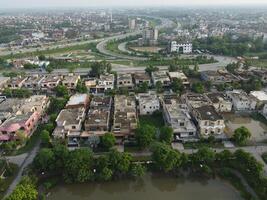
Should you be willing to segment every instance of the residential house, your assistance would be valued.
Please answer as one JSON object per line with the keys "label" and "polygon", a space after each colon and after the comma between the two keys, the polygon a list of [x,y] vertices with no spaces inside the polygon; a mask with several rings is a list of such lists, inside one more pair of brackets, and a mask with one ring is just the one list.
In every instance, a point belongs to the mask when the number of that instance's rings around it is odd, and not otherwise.
{"label": "residential house", "polygon": [[0,127],[0,141],[8,141],[15,140],[19,139],[18,133],[23,134],[24,137],[27,138],[31,136],[37,125],[38,121],[38,113],[36,112],[26,113],[28,114],[17,115],[12,117],[3,122]]}
{"label": "residential house", "polygon": [[197,122],[200,135],[204,137],[208,137],[212,135],[215,136],[219,136],[224,133],[224,131],[225,125],[223,117],[219,114],[218,114],[213,106],[209,105],[205,105],[197,108],[194,108],[192,113],[194,117]]}
{"label": "residential house", "polygon": [[202,94],[194,93],[187,93],[183,95],[182,98],[187,105],[188,105],[191,110],[194,108],[203,107],[201,106],[207,105],[211,105],[211,103],[207,96]]}
{"label": "residential house", "polygon": [[154,71],[156,72],[152,72],[152,81],[154,86],[155,86],[157,82],[161,82],[163,87],[165,87],[170,86],[170,82],[171,84],[170,80],[169,76],[168,76],[166,71]]}
{"label": "residential house", "polygon": [[66,105],[67,110],[68,109],[77,108],[83,108],[87,109],[89,105],[89,96],[86,94],[76,94],[72,96],[71,96],[68,101]]}
{"label": "residential house", "polygon": [[224,72],[226,73],[218,73],[221,71],[215,71],[209,70],[211,71],[202,71],[201,74],[201,78],[202,80],[211,82],[213,85],[217,85],[226,83],[230,83],[234,81],[234,77],[228,73]]}
{"label": "residential house", "polygon": [[134,135],[134,131],[137,127],[137,120],[136,103],[135,98],[132,96],[117,95],[116,97],[115,95],[114,110],[114,116],[113,131],[114,135],[118,138],[126,138]]}
{"label": "residential house", "polygon": [[132,76],[133,75],[124,73],[122,74],[117,74],[117,88],[125,88],[130,89],[130,90],[134,88],[133,79],[132,81]]}
{"label": "residential house", "polygon": [[183,84],[183,85],[187,86],[191,84],[190,83],[188,79],[185,74],[181,71],[176,71],[178,72],[168,72],[169,78],[170,76],[171,81],[174,81],[176,79],[181,80]]}
{"label": "residential house", "polygon": [[92,100],[90,104],[90,108],[88,114],[88,115],[85,121],[85,131],[88,131],[89,134],[94,135],[101,136],[108,132],[110,127],[110,122],[111,108],[112,98],[110,97],[101,97],[95,96]]}
{"label": "residential house", "polygon": [[78,75],[67,75],[69,76],[64,76],[62,81],[62,85],[66,86],[68,89],[72,90],[76,89],[76,87],[78,83],[79,79],[80,81],[80,76]]}
{"label": "residential house", "polygon": [[151,86],[151,79],[149,75],[150,74],[148,74],[145,72],[138,72],[133,75],[134,77],[135,85],[138,86],[144,83],[147,83],[148,86]]}
{"label": "residential house", "polygon": [[56,120],[57,127],[55,129],[52,135],[56,138],[67,138],[68,140],[68,146],[71,147],[78,147],[79,145],[79,140],[82,128],[82,122],[84,121],[85,117],[85,109],[83,108],[75,108],[71,109],[63,109],[59,114]]}
{"label": "residential house", "polygon": [[49,75],[45,77],[41,82],[41,90],[46,91],[50,91],[57,87],[60,84],[61,78],[62,77],[58,76]]}
{"label": "residential house", "polygon": [[9,81],[11,79],[8,77],[0,77],[0,91],[3,90]]}
{"label": "residential house", "polygon": [[189,110],[186,104],[181,103],[178,99],[171,98],[167,98],[165,97],[162,102],[164,120],[166,124],[172,128],[174,132],[174,141],[187,140],[189,140],[195,138],[197,129],[192,121],[191,117],[189,113]]}
{"label": "residential house", "polygon": [[23,87],[27,88],[27,89],[35,91],[39,91],[41,88],[41,83],[45,77],[43,76],[35,75],[34,75],[27,77],[27,78],[23,84]]}
{"label": "residential house", "polygon": [[160,103],[158,98],[157,95],[150,92],[148,93],[141,93],[137,95],[137,99],[139,103],[139,107],[138,105],[139,110],[139,114],[142,115],[148,115],[152,114],[156,111],[160,109]]}
{"label": "residential house", "polygon": [[255,99],[250,96],[245,92],[241,90],[235,90],[231,91],[227,91],[226,93],[227,97],[229,97],[233,105],[234,110],[237,111],[252,111],[256,109],[256,107],[257,103]]}
{"label": "residential house", "polygon": [[9,80],[7,84],[7,87],[11,89],[18,89],[22,87],[27,78],[26,77],[18,76],[16,77],[14,77]]}
{"label": "residential house", "polygon": [[267,104],[267,92],[263,91],[251,91],[250,94],[251,97],[255,99],[257,103],[256,108],[258,109],[262,109],[265,104]]}
{"label": "residential house", "polygon": [[212,104],[217,112],[231,112],[232,108],[232,106],[233,106],[231,101],[230,100],[226,95],[226,94],[219,92],[216,92],[212,93],[208,93],[206,94]]}

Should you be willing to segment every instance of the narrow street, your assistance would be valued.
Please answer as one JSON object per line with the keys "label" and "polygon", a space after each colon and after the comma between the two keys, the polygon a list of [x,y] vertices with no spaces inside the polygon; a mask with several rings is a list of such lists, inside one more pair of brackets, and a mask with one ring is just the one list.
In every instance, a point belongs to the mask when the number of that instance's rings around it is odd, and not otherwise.
{"label": "narrow street", "polygon": [[[19,156],[11,157],[7,157],[7,159],[11,162],[19,165],[20,167],[19,171],[16,177],[11,184],[8,189],[5,195],[5,197],[9,196],[15,188],[19,182],[20,182],[23,175],[23,173],[24,169],[28,167],[33,161],[34,158],[38,152],[40,147],[40,141],[38,141],[35,146],[29,153],[20,155]],[[23,159],[24,156],[24,161]]]}

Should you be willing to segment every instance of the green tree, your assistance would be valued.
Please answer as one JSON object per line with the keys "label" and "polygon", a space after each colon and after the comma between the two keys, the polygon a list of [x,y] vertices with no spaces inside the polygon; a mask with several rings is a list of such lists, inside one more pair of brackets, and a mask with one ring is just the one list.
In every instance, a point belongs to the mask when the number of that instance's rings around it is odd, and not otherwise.
{"label": "green tree", "polygon": [[148,83],[146,82],[142,82],[144,83],[141,83],[138,87],[137,91],[140,93],[146,93],[148,91],[149,87]]}
{"label": "green tree", "polygon": [[36,170],[40,172],[49,172],[55,169],[55,158],[54,153],[51,149],[45,148],[44,148],[40,150],[34,159],[33,163]]}
{"label": "green tree", "polygon": [[156,131],[155,127],[154,127],[150,125],[144,124],[146,125],[139,126],[135,132],[135,137],[140,148],[145,148],[149,147],[149,146],[152,142],[155,136]]}
{"label": "green tree", "polygon": [[160,131],[160,137],[159,135],[160,141],[166,142],[164,143],[170,144],[173,140],[174,135],[173,133],[173,129],[171,127],[165,126],[161,128]]}
{"label": "green tree", "polygon": [[85,83],[80,80],[79,80],[76,87],[76,91],[79,93],[87,93],[88,91],[87,87],[86,87]]}
{"label": "green tree", "polygon": [[159,170],[163,170],[164,172],[168,172],[179,168],[181,166],[182,162],[181,156],[180,152],[177,151],[172,149],[171,147],[165,144],[161,143],[155,143],[152,147],[152,160],[154,161],[155,167],[159,169]]}
{"label": "green tree", "polygon": [[202,94],[203,92],[204,94],[204,85],[200,82],[196,82],[192,84],[192,91],[198,93]]}
{"label": "green tree", "polygon": [[52,152],[53,150],[55,161],[54,163],[55,167],[55,171],[60,172],[60,173],[64,170],[65,164],[68,159],[69,154],[69,150],[67,149],[66,145],[60,144],[55,144],[53,147]]}
{"label": "green tree", "polygon": [[46,57],[43,55],[39,55],[38,58],[41,62],[42,61],[46,60]]}
{"label": "green tree", "polygon": [[130,175],[134,178],[136,178],[144,176],[146,169],[142,164],[138,163],[132,163],[130,169]]}
{"label": "green tree", "polygon": [[47,130],[43,130],[41,133],[41,141],[43,145],[48,146],[49,145],[51,140],[50,135],[50,134]]}
{"label": "green tree", "polygon": [[68,90],[67,87],[62,85],[59,85],[55,87],[55,91],[57,96],[59,97],[63,97],[68,96],[69,92],[68,94]]}
{"label": "green tree", "polygon": [[38,192],[35,185],[32,180],[28,177],[23,177],[22,181],[17,185],[15,189],[11,194],[11,195],[6,198],[6,200],[36,200],[38,196]]}
{"label": "green tree", "polygon": [[50,74],[52,72],[53,72],[54,69],[50,66],[47,66],[45,70]]}
{"label": "green tree", "polygon": [[126,153],[121,153],[116,150],[111,150],[109,154],[108,154],[110,166],[114,173],[116,173],[118,175],[126,174],[129,171],[131,162],[132,160],[132,156],[130,154]]}
{"label": "green tree", "polygon": [[246,144],[247,140],[251,137],[251,133],[250,132],[246,127],[242,126],[243,127],[238,128],[234,131],[233,138],[233,139],[237,144],[242,145]]}
{"label": "green tree", "polygon": [[99,157],[96,160],[96,167],[97,175],[97,179],[103,181],[107,181],[111,180],[113,176],[113,172],[110,168],[109,165],[109,157],[105,155],[103,155]]}
{"label": "green tree", "polygon": [[163,91],[163,87],[162,82],[159,81],[155,83],[157,84],[155,85],[157,93],[162,93]]}
{"label": "green tree", "polygon": [[160,69],[154,66],[150,65],[147,67],[146,67],[145,71],[149,74],[151,75],[153,71],[154,72],[159,70]]}
{"label": "green tree", "polygon": [[184,89],[184,87],[183,83],[181,79],[174,79],[172,83],[171,82],[171,87],[174,92],[177,93],[181,94]]}
{"label": "green tree", "polygon": [[93,179],[93,177],[94,177],[92,168],[93,164],[93,157],[92,153],[89,149],[85,148],[81,149],[77,149],[73,151],[70,152],[68,158],[65,163],[64,173],[63,176],[66,182],[72,183],[73,182],[79,182],[79,183],[88,181]]}
{"label": "green tree", "polygon": [[115,134],[109,133],[104,134],[101,138],[101,144],[107,149],[109,149],[115,145],[116,139],[114,135]]}

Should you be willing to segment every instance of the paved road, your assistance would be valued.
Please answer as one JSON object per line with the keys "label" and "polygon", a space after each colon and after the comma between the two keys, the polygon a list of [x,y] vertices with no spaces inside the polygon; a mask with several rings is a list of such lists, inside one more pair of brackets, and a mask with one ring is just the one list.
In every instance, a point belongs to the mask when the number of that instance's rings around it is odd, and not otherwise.
{"label": "paved road", "polygon": [[[107,43],[112,40],[117,39],[115,40],[123,39],[129,36],[133,36],[142,33],[142,30],[138,30],[131,33],[126,34],[112,37],[113,38],[108,38],[104,40],[97,44],[96,48],[97,48],[100,53],[101,51],[101,53],[115,58],[133,60],[146,60],[149,58],[133,56],[121,54],[111,51],[107,50],[106,47]],[[159,19],[161,20],[161,24],[156,27],[158,29],[166,28],[174,26],[173,25],[173,21],[170,20],[165,18],[153,17],[154,18]],[[119,48],[123,48],[122,44]]]}
{"label": "paved road", "polygon": [[[23,171],[32,163],[36,155],[39,150],[40,146],[40,141],[38,141],[36,145],[32,150],[32,151],[28,153],[24,160],[20,165],[20,168],[18,173],[16,177],[11,184],[8,189],[6,193],[5,197],[9,196],[15,188],[19,182],[20,182],[23,175]],[[21,162],[21,157],[12,157],[8,158],[7,156],[7,158],[10,162],[19,163]]]}

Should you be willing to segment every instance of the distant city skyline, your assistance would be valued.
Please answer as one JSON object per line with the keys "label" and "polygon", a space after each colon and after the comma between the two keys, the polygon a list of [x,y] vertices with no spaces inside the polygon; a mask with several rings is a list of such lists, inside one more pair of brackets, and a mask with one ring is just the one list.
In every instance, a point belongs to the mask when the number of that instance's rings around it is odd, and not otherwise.
{"label": "distant city skyline", "polygon": [[175,5],[179,6],[186,5],[237,5],[243,6],[248,5],[255,5],[263,4],[267,5],[267,0],[218,0],[214,1],[206,0],[126,0],[74,0],[76,1],[70,0],[10,0],[6,1],[2,0],[0,2],[0,8],[22,8],[45,7],[90,7],[103,6],[101,7],[110,6],[164,6]]}

